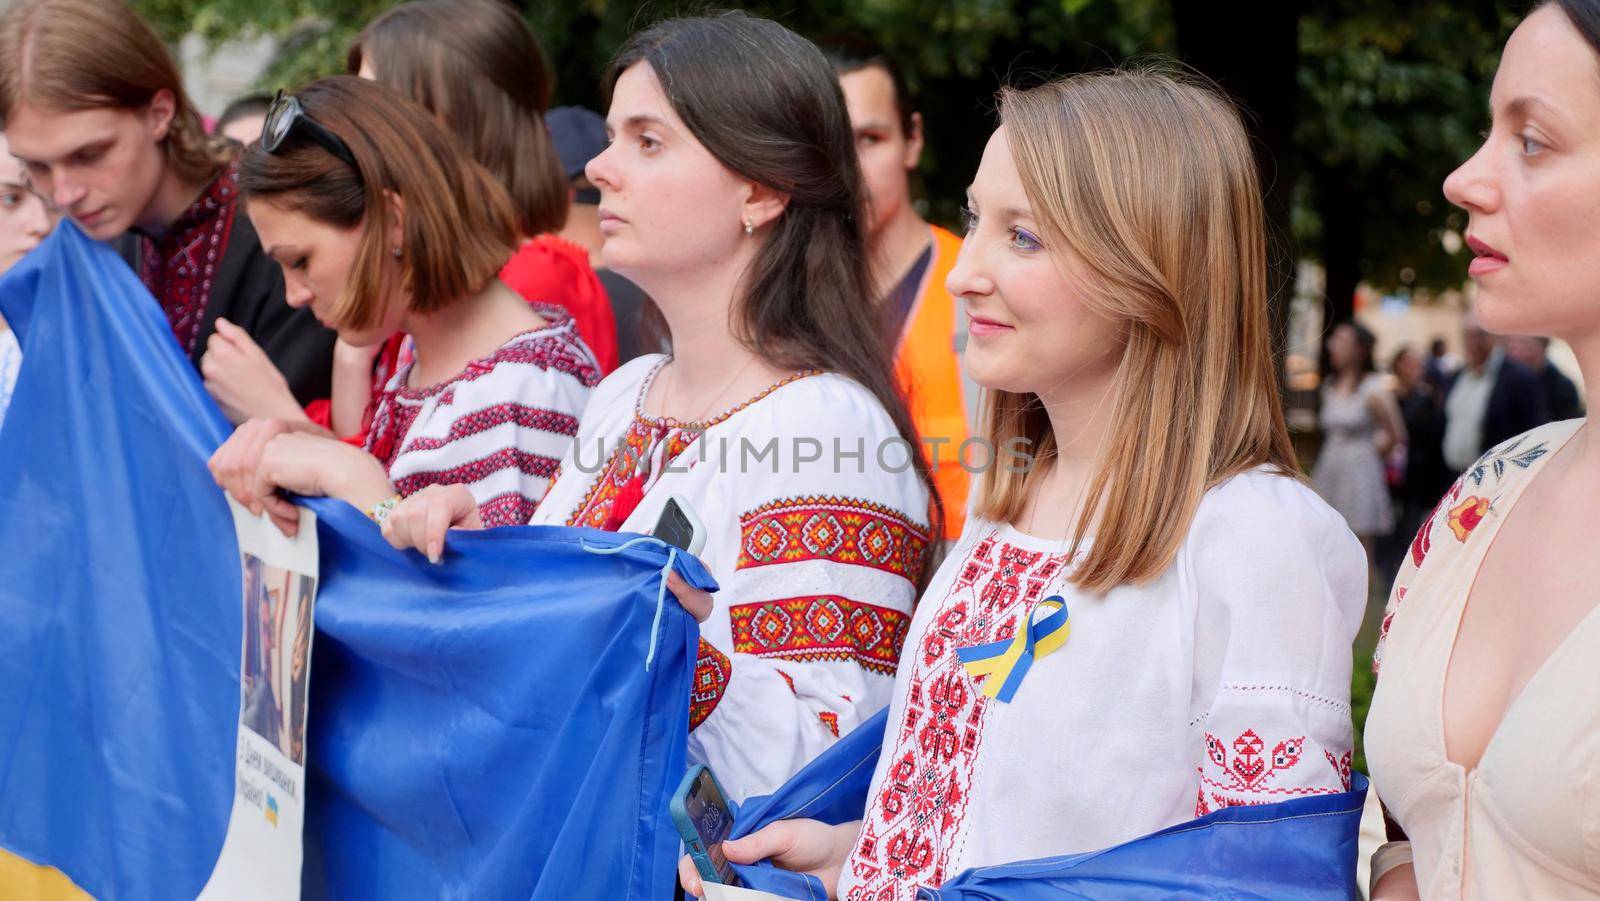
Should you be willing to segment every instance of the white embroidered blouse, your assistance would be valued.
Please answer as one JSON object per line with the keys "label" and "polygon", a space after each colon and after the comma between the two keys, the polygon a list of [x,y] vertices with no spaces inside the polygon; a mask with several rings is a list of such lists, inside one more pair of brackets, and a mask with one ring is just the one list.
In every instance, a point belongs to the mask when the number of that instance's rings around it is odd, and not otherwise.
{"label": "white embroidered blouse", "polygon": [[841,736],[887,704],[928,541],[928,496],[885,409],[858,383],[834,374],[798,374],[708,423],[682,424],[645,417],[641,400],[666,357],[652,354],[627,363],[597,387],[560,474],[532,521],[649,533],[671,494],[684,498],[706,527],[707,539],[701,558],[720,585],[711,617],[703,626],[690,706],[690,760],[709,764],[723,787],[735,800],[770,792]]}
{"label": "white embroidered blouse", "polygon": [[382,463],[397,493],[406,497],[430,485],[464,484],[472,491],[485,527],[525,524],[545,494],[578,429],[578,418],[600,377],[598,365],[567,315],[540,309],[551,321],[543,327],[516,335],[491,354],[472,362],[451,380],[424,388],[406,387],[413,363],[404,363],[387,384],[379,400],[364,447]]}
{"label": "white embroidered blouse", "polygon": [[[936,887],[967,868],[1101,849],[1224,807],[1347,790],[1353,740],[1349,700],[1351,646],[1365,610],[1368,571],[1361,547],[1339,515],[1302,482],[1260,470],[1235,477],[1204,496],[1174,565],[1150,584],[1119,587],[1098,598],[1069,588],[1063,545],[973,517],[931,584],[914,617],[894,687],[886,735],[857,844],[841,875],[839,897],[880,901],[914,898],[917,886]],[[1072,632],[1060,649],[1035,661],[1009,704],[989,699],[956,657],[955,648],[1008,639],[1029,606],[1057,593],[1068,605]]]}

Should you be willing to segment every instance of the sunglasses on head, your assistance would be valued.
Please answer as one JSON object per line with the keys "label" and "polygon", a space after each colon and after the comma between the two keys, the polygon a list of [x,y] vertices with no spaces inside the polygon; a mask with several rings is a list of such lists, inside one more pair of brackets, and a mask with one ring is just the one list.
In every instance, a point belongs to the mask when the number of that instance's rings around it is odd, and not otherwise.
{"label": "sunglasses on head", "polygon": [[298,132],[316,143],[359,172],[359,167],[349,148],[338,136],[311,117],[305,110],[297,97],[279,90],[267,113],[259,143],[266,152],[276,154],[284,142],[293,134]]}

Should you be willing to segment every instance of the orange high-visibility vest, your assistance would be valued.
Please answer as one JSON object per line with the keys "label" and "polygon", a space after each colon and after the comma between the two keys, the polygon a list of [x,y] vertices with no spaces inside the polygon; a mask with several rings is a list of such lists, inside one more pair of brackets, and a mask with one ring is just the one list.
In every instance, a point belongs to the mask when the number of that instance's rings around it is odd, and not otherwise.
{"label": "orange high-visibility vest", "polygon": [[[909,314],[897,348],[896,372],[901,391],[906,397],[916,427],[924,440],[924,454],[934,465],[934,480],[945,510],[945,539],[958,539],[963,525],[970,483],[969,474],[960,464],[959,451],[969,433],[957,345],[957,303],[944,286],[954,266],[962,240],[947,230],[932,225],[933,251],[914,306]],[[983,454],[973,453],[974,463],[985,459]],[[936,446],[929,441],[943,439]]]}

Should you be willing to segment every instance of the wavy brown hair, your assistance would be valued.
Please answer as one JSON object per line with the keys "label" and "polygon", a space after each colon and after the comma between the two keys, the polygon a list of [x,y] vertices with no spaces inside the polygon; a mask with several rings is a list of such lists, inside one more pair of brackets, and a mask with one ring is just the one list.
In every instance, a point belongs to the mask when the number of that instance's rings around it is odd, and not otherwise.
{"label": "wavy brown hair", "polygon": [[518,232],[526,237],[559,230],[566,222],[570,192],[543,117],[550,107],[552,84],[544,53],[525,21],[509,4],[492,0],[416,0],[394,7],[368,24],[347,54],[347,72],[355,75],[366,60],[378,81],[396,88],[443,120],[471,155],[506,187],[516,211]]}
{"label": "wavy brown hair", "polygon": [[356,261],[331,315],[342,325],[363,329],[381,318],[384,300],[393,286],[385,278],[391,215],[386,193],[394,194],[404,203],[401,288],[411,294],[410,309],[429,313],[482,290],[507,262],[515,246],[514,214],[504,189],[468,155],[432,115],[391,88],[352,76],[336,76],[313,82],[295,93],[307,115],[345,142],[358,164],[354,169],[314,140],[293,131],[273,153],[253,144],[244,155],[239,186],[247,201],[266,200],[336,228],[362,230]]}
{"label": "wavy brown hair", "polygon": [[[1268,321],[1264,210],[1254,157],[1237,109],[1215,90],[1177,75],[1147,68],[1085,74],[1026,90],[1005,89],[1000,93],[1000,116],[1030,205],[1047,236],[1074,250],[1093,277],[1085,280],[1086,303],[1094,313],[1120,323],[1125,343],[1111,396],[1111,425],[1073,533],[1074,554],[1094,524],[1094,538],[1071,581],[1095,593],[1156,578],[1173,562],[1204,492],[1232,476],[1265,465],[1292,476],[1299,472],[1281,410]],[[977,511],[990,520],[1015,522],[1030,495],[1052,464],[1056,449],[1047,414],[1036,395],[990,390],[985,399],[982,429],[995,448],[1026,438],[1040,464],[1025,472],[993,466],[977,485]]]}
{"label": "wavy brown hair", "polygon": [[234,156],[236,149],[225,138],[206,134],[200,116],[183,87],[182,79],[172,54],[151,28],[122,0],[21,0],[0,15],[0,124],[7,120],[19,102],[57,113],[106,108],[142,111],[161,90],[172,92],[176,112],[164,142],[169,167],[186,183],[208,183]]}
{"label": "wavy brown hair", "polygon": [[[782,368],[823,370],[847,376],[866,388],[890,415],[929,494],[933,535],[943,535],[943,508],[911,417],[896,385],[887,342],[869,278],[864,233],[864,197],[853,136],[835,71],[817,46],[775,22],[733,12],[718,15],[667,20],[633,36],[610,63],[604,84],[607,100],[619,76],[640,62],[651,67],[672,107],[696,139],[727,169],[788,197],[787,204],[760,246],[731,313],[735,335],[754,353]],[[938,544],[930,540],[928,563]]]}

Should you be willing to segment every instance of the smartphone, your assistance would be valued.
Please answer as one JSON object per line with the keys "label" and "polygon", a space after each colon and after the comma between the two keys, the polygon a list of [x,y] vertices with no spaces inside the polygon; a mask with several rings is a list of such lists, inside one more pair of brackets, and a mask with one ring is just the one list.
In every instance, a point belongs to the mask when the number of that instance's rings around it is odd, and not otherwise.
{"label": "smartphone", "polygon": [[740,882],[722,853],[721,844],[730,835],[735,811],[709,769],[703,765],[696,765],[690,769],[670,801],[669,810],[682,840],[703,881],[738,887]]}
{"label": "smartphone", "polygon": [[702,552],[706,538],[705,527],[684,498],[673,494],[668,499],[652,532],[653,536],[690,554],[697,556]]}

